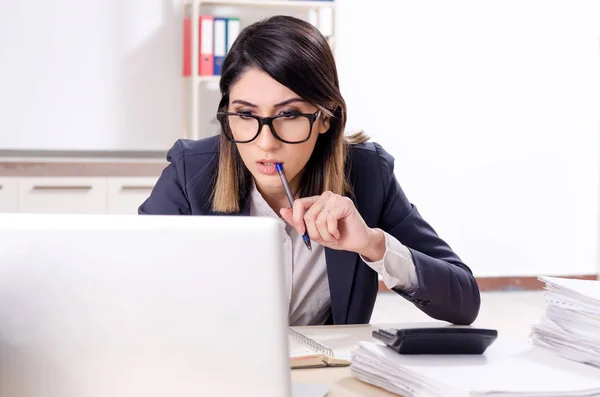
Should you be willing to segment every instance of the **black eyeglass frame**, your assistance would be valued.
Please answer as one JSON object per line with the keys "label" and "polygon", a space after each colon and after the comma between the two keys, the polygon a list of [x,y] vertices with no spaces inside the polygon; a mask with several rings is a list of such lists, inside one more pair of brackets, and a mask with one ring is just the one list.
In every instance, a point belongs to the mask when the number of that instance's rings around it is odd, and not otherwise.
{"label": "black eyeglass frame", "polygon": [[224,121],[227,116],[236,116],[254,118],[258,123],[258,129],[256,134],[249,140],[235,140],[231,131],[231,138],[228,133],[224,132],[227,139],[234,143],[248,143],[254,141],[259,135],[266,124],[269,128],[274,137],[280,141],[287,144],[300,144],[308,141],[312,134],[312,130],[314,123],[320,115],[321,111],[318,110],[314,113],[293,113],[294,117],[304,117],[308,119],[310,124],[309,131],[307,137],[300,141],[289,141],[285,140],[278,135],[273,125],[273,121],[279,118],[291,117],[288,115],[280,115],[265,117],[243,113],[229,112],[217,112],[216,117],[224,130],[230,126],[224,126]]}

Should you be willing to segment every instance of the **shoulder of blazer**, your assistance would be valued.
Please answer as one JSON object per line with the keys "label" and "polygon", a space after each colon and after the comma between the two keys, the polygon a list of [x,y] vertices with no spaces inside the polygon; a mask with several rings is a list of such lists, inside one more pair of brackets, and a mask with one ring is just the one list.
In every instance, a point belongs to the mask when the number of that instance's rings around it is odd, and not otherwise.
{"label": "shoulder of blazer", "polygon": [[391,183],[394,177],[394,157],[390,154],[379,144],[375,142],[367,142],[359,144],[351,145],[351,149],[349,153],[348,165],[352,181],[354,195],[356,196],[357,201],[361,201],[359,197],[361,193],[371,197],[381,197],[382,199],[386,197]]}
{"label": "shoulder of blazer", "polygon": [[[349,152],[350,155],[348,160],[354,172],[374,172],[381,173],[383,178],[387,178],[393,174],[394,164],[395,160],[393,156],[386,151],[381,145],[375,142],[366,142],[358,144],[350,145],[351,150]],[[376,170],[372,168],[380,168]]]}
{"label": "shoulder of blazer", "polygon": [[198,140],[182,139],[177,140],[168,152],[167,155],[167,160],[172,161],[181,158],[208,155],[219,155],[219,135]]}
{"label": "shoulder of blazer", "polygon": [[354,166],[360,165],[361,162],[366,161],[378,161],[386,163],[393,163],[394,159],[381,145],[376,142],[367,141],[363,143],[350,145],[350,159]]}
{"label": "shoulder of blazer", "polygon": [[363,143],[355,144],[350,145],[351,151],[354,152],[361,152],[376,153],[376,143],[369,141]]}
{"label": "shoulder of blazer", "polygon": [[198,140],[178,139],[167,153],[167,160],[175,170],[179,183],[183,187],[185,194],[189,197],[195,195],[200,191],[206,191],[208,186],[212,183],[218,165],[219,149],[219,136],[215,136]]}

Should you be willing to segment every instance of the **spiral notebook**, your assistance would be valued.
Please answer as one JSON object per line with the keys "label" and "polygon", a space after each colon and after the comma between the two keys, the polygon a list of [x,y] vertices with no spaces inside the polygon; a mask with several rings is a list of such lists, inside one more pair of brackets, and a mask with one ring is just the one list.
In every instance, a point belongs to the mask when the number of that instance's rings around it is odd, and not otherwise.
{"label": "spiral notebook", "polygon": [[304,368],[335,367],[348,366],[352,363],[349,358],[349,352],[338,352],[326,345],[315,340],[301,333],[289,328],[288,333],[290,361],[291,368]]}

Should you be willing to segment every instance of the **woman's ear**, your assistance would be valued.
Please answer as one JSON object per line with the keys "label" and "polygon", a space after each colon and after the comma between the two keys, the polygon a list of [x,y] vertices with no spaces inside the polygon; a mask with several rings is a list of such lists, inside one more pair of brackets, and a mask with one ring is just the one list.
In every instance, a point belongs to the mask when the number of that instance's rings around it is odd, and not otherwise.
{"label": "woman's ear", "polygon": [[319,133],[322,134],[326,133],[329,130],[330,126],[330,122],[331,118],[328,116],[324,116],[321,121],[320,124],[321,129],[320,127]]}

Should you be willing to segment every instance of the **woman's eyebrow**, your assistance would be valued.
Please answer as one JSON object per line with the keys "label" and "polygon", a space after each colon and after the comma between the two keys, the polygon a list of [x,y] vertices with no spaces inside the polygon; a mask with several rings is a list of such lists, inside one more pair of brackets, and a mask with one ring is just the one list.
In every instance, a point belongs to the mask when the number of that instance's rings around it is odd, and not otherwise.
{"label": "woman's eyebrow", "polygon": [[292,103],[301,102],[307,102],[301,98],[297,98],[299,97],[295,98],[292,98],[276,104],[275,103],[274,107],[280,107],[285,106]]}
{"label": "woman's eyebrow", "polygon": [[232,101],[232,104],[239,104],[251,107],[258,107],[258,106],[249,102],[242,100],[237,99]]}
{"label": "woman's eyebrow", "polygon": [[[296,97],[296,98],[287,99],[287,100],[278,103],[273,106],[275,108],[285,106],[292,103],[303,102],[307,102],[301,98]],[[259,106],[257,105],[252,103],[244,100],[238,99],[236,99],[231,102],[233,104],[240,104],[245,106],[257,108]]]}

